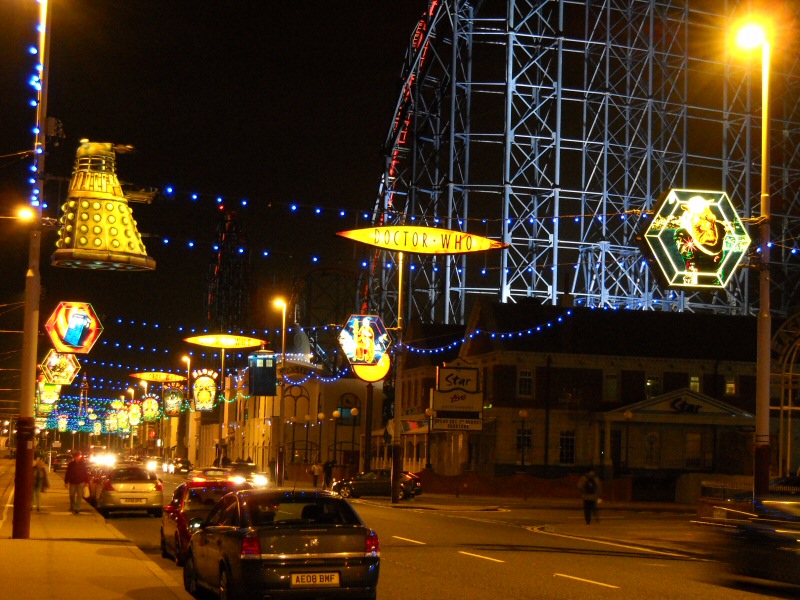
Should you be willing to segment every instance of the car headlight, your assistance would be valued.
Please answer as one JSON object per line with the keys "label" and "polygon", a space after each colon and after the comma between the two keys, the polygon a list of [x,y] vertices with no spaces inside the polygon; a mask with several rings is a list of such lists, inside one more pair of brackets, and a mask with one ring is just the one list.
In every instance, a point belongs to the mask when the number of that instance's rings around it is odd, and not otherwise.
{"label": "car headlight", "polygon": [[228,477],[228,481],[229,481],[236,484],[242,484],[246,482],[246,478],[240,475],[233,475]]}
{"label": "car headlight", "polygon": [[260,487],[266,487],[268,484],[268,479],[265,475],[253,474],[252,481],[253,485]]}
{"label": "car headlight", "polygon": [[148,461],[146,465],[146,468],[151,471],[155,471],[157,467],[157,462],[153,460],[152,461]]}

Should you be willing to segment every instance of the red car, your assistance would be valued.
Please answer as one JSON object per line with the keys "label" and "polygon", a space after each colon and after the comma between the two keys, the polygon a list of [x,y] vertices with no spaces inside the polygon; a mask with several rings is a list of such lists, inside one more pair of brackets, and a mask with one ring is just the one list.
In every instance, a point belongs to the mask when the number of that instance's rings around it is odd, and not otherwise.
{"label": "red car", "polygon": [[175,490],[170,503],[163,508],[162,522],[160,535],[162,556],[166,558],[172,557],[179,566],[183,564],[192,534],[189,525],[190,521],[199,517],[204,520],[219,499],[231,491],[247,489],[253,487],[248,483],[237,483],[225,480],[207,481],[188,481],[179,485]]}

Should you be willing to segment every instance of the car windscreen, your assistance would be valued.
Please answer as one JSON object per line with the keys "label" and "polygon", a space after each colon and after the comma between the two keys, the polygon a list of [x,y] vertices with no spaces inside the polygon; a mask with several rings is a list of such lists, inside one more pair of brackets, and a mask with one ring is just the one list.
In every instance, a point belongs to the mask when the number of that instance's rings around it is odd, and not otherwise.
{"label": "car windscreen", "polygon": [[116,481],[143,481],[156,479],[156,476],[152,473],[142,468],[135,467],[131,468],[115,469],[111,474],[111,478]]}
{"label": "car windscreen", "polygon": [[361,523],[359,517],[346,501],[335,498],[276,497],[268,496],[249,496],[245,503],[247,519],[252,526],[271,526],[282,527],[303,526],[311,524],[328,524],[357,525]]}
{"label": "car windscreen", "polygon": [[231,486],[223,485],[208,486],[189,488],[184,505],[184,512],[191,513],[195,516],[199,516],[202,514],[208,514],[211,510],[222,497],[233,489]]}

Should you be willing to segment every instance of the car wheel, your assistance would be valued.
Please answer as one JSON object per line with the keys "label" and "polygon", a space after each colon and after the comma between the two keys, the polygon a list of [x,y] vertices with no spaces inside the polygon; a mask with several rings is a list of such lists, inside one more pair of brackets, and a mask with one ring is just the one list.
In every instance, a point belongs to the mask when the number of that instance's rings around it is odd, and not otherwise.
{"label": "car wheel", "polygon": [[148,514],[156,517],[161,518],[163,515],[163,509],[156,509],[154,510],[148,510]]}
{"label": "car wheel", "polygon": [[339,495],[344,498],[347,498],[352,496],[352,489],[347,486],[342,486],[339,490]]}
{"label": "car wheel", "polygon": [[184,562],[184,551],[183,551],[179,536],[180,535],[176,534],[174,542],[174,557],[175,563],[177,567],[183,566]]}
{"label": "car wheel", "polygon": [[110,515],[110,511],[107,509],[99,509],[98,511],[100,515],[107,519],[108,519]]}
{"label": "car wheel", "polygon": [[167,548],[166,541],[164,534],[163,529],[161,529],[160,534],[160,544],[161,554],[162,558],[169,558],[170,556]]}
{"label": "car wheel", "polygon": [[189,553],[184,564],[183,575],[183,581],[185,590],[194,597],[197,597],[199,589],[197,574],[195,568],[193,556]]}
{"label": "car wheel", "polygon": [[229,570],[222,566],[220,574],[220,583],[218,596],[219,600],[235,600],[239,597],[232,580]]}

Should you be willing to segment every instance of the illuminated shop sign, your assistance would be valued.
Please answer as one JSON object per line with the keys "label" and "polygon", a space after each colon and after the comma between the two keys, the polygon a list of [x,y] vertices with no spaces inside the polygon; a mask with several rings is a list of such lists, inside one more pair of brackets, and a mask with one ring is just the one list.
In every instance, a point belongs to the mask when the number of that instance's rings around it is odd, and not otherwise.
{"label": "illuminated shop sign", "polygon": [[416,226],[381,226],[340,232],[336,235],[388,250],[424,254],[454,254],[476,252],[504,248],[509,245],[491,239],[463,232],[430,227]]}
{"label": "illuminated shop sign", "polygon": [[647,246],[642,248],[657,265],[668,287],[709,288],[724,288],[748,251],[751,240],[726,193],[718,191],[708,191],[673,189],[657,208],[653,220],[643,236]]}
{"label": "illuminated shop sign", "polygon": [[84,302],[61,302],[46,323],[45,327],[56,350],[65,353],[88,353],[102,332],[103,328],[92,306]]}

